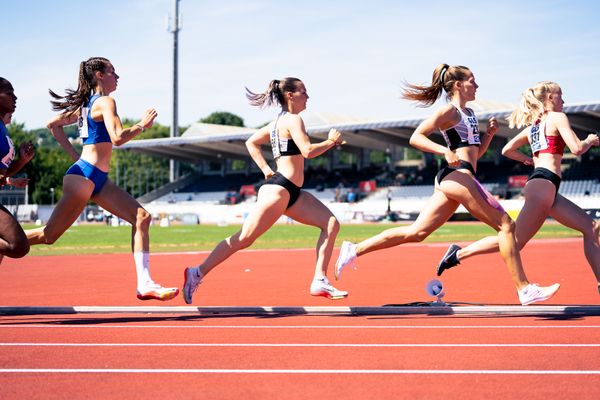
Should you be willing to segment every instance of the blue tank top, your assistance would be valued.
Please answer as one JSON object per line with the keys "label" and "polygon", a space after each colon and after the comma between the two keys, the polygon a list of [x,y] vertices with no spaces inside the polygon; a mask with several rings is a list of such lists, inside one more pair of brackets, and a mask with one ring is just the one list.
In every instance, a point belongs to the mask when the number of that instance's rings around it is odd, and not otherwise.
{"label": "blue tank top", "polygon": [[92,119],[91,112],[93,104],[101,95],[95,94],[88,100],[87,104],[82,107],[80,111],[80,115],[78,122],[79,133],[84,145],[107,142],[111,142],[110,136],[103,121],[97,122]]}
{"label": "blue tank top", "polygon": [[0,168],[4,169],[9,168],[14,158],[15,154],[15,149],[13,143],[8,134],[8,131],[4,123],[0,120]]}
{"label": "blue tank top", "polygon": [[446,130],[441,132],[449,149],[454,150],[458,148],[472,146],[480,146],[480,138],[478,121],[474,113],[471,109],[467,109],[469,114],[464,113],[463,111],[457,108],[461,116],[460,121],[454,126]]}
{"label": "blue tank top", "polygon": [[280,117],[286,114],[285,110],[279,114],[276,120],[273,128],[270,134],[270,140],[272,148],[273,156],[276,159],[281,156],[285,156],[298,155],[302,153],[292,138],[280,138],[277,131],[277,123]]}

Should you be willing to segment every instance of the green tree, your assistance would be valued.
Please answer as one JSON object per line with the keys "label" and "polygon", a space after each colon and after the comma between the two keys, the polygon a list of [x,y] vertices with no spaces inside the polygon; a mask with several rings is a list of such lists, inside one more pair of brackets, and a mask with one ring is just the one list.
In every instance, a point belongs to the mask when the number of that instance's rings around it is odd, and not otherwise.
{"label": "green tree", "polygon": [[233,126],[244,127],[244,120],[240,117],[234,114],[227,112],[213,112],[208,116],[199,120],[199,122],[204,123]]}

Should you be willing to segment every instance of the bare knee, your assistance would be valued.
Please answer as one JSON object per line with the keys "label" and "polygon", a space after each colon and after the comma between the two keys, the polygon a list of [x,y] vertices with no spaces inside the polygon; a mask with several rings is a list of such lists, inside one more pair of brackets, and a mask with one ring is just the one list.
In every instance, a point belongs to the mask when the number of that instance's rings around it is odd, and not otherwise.
{"label": "bare knee", "polygon": [[516,226],[515,222],[507,215],[509,214],[504,214],[502,218],[499,231],[505,234],[513,235],[515,234]]}
{"label": "bare knee", "polygon": [[[426,231],[422,229],[411,229],[406,233],[405,240],[407,242],[421,242],[426,239],[429,235],[429,232]],[[390,235],[390,239],[391,239],[396,235]],[[392,230],[390,230],[390,233],[392,233]]]}
{"label": "bare knee", "polygon": [[332,216],[329,217],[325,226],[320,229],[325,232],[329,238],[330,236],[336,237],[339,232],[340,228],[340,224],[336,217],[332,215]]}
{"label": "bare knee", "polygon": [[597,220],[592,219],[590,224],[585,226],[587,227],[581,231],[584,236],[588,236],[592,238],[597,238],[600,234],[600,224]]}
{"label": "bare knee", "polygon": [[240,233],[237,237],[235,236],[231,237],[230,242],[231,245],[236,251],[242,249],[246,248],[252,245],[256,239],[256,237],[252,235],[245,235]]}
{"label": "bare knee", "polygon": [[136,218],[136,228],[143,231],[148,231],[151,221],[151,215],[146,210],[142,208],[138,208]]}
{"label": "bare knee", "polygon": [[5,256],[6,255],[11,258],[21,258],[28,254],[30,247],[29,243],[25,240],[26,241],[21,241],[14,243],[9,243],[8,247],[5,252]]}

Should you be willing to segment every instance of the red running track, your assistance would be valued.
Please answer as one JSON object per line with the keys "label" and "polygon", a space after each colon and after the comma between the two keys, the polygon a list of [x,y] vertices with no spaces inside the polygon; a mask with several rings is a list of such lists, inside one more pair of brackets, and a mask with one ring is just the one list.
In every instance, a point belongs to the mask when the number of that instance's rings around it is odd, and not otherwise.
{"label": "red running track", "polygon": [[[600,317],[588,316],[519,317],[515,316],[267,316],[138,314],[84,315],[56,315],[0,316],[0,399],[146,398],[155,397],[223,399],[302,399],[318,397],[392,399],[488,399],[597,399],[600,395]],[[314,306],[325,305],[372,306],[430,300],[423,291],[447,245],[416,244],[362,256],[358,271],[346,271],[337,286],[350,291],[350,298],[333,302],[307,294],[314,263],[313,250],[279,251],[247,251],[236,254],[208,277],[195,295],[195,306]],[[0,267],[0,306],[138,305],[184,305],[180,297],[168,303],[140,302],[135,297],[135,276],[131,255],[64,256],[30,257],[19,260],[5,260]],[[599,304],[596,283],[583,255],[581,240],[534,241],[521,253],[530,281],[544,283],[559,282],[563,287],[547,305]],[[447,293],[444,301],[486,304],[517,304],[517,296],[499,255],[489,255],[469,260],[442,277]],[[152,255],[152,274],[161,284],[180,286],[183,268],[202,260],[203,254]]]}

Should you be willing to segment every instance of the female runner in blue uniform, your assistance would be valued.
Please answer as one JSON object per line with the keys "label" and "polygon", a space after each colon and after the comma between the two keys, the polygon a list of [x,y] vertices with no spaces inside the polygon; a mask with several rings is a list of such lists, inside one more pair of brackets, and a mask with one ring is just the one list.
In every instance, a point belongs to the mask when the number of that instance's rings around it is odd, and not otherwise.
{"label": "female runner in blue uniform", "polygon": [[[487,132],[481,141],[477,119],[472,110],[466,107],[467,102],[475,100],[476,91],[478,87],[473,74],[467,67],[441,64],[434,70],[431,86],[409,85],[402,97],[430,106],[445,92],[450,102],[438,110],[418,126],[410,138],[410,144],[422,151],[443,155],[448,165],[440,170],[436,177],[434,194],[429,200],[414,223],[409,226],[392,228],[359,243],[343,242],[339,257],[335,266],[335,276],[339,277],[344,268],[355,264],[357,258],[370,252],[387,248],[410,242],[420,242],[445,223],[461,204],[475,217],[497,230],[501,255],[508,268],[517,290],[520,302],[524,305],[548,299],[559,289],[558,283],[548,287],[541,287],[536,284],[530,284],[523,270],[519,253],[515,242],[514,223],[498,202],[484,189],[474,177],[478,159],[485,153],[497,128],[497,122],[494,117],[488,121]],[[441,131],[448,146],[439,145],[427,137],[436,131]]]}
{"label": "female runner in blue uniform", "polygon": [[[6,126],[10,121],[12,114],[15,110],[17,97],[14,93],[13,87],[9,81],[4,78],[0,77],[0,187],[7,185],[18,187],[23,187],[27,186],[29,180],[26,178],[12,178],[23,166],[33,158],[34,154],[34,145],[29,141],[21,145],[19,149],[19,157],[14,161],[15,151],[13,143],[10,138]],[[0,205],[0,263],[4,255],[13,258],[19,258],[25,256],[29,250],[29,245],[25,234],[21,226],[12,214],[4,206]]]}
{"label": "female runner in blue uniform", "polygon": [[[301,190],[304,179],[304,159],[317,157],[335,146],[343,143],[340,132],[334,129],[330,130],[327,140],[314,144],[310,142],[302,119],[298,114],[304,110],[309,97],[303,82],[296,78],[285,78],[281,80],[272,80],[266,93],[256,94],[248,91],[247,96],[252,105],[262,107],[273,105],[280,105],[282,110],[277,119],[259,130],[245,142],[251,156],[263,173],[267,180],[259,189],[256,207],[246,219],[240,231],[220,242],[203,263],[196,267],[185,269],[183,295],[186,303],[191,304],[193,295],[204,276],[234,253],[249,246],[283,215],[302,223],[320,228],[321,232],[317,244],[317,257],[314,278],[310,287],[311,295],[337,299],[345,298],[348,293],[337,289],[331,285],[326,276],[327,269],[332,253],[336,236],[339,230],[339,223],[329,209],[311,194]],[[261,152],[261,145],[270,143],[277,166],[276,173],[271,169]]]}
{"label": "female runner in blue uniform", "polygon": [[[524,91],[519,106],[509,117],[509,126],[518,128],[527,127],[506,144],[502,152],[507,157],[535,167],[526,184],[523,192],[525,197],[524,205],[518,216],[516,223],[516,237],[518,248],[522,249],[541,227],[548,216],[553,218],[560,223],[583,234],[585,256],[595,276],[600,292],[600,243],[599,238],[600,224],[578,206],[558,193],[561,180],[561,162],[566,145],[577,157],[586,152],[593,146],[599,146],[599,137],[595,134],[589,134],[585,140],[580,140],[572,129],[566,115],[562,112],[564,103],[560,86],[554,82],[544,81]],[[438,275],[471,256],[498,251],[498,239],[492,236],[477,241],[462,249],[455,244],[451,245],[438,266]],[[529,143],[533,157],[529,157],[517,149]]]}
{"label": "female runner in blue uniform", "polygon": [[[149,269],[149,228],[151,221],[151,216],[131,195],[115,185],[108,177],[109,168],[113,145],[119,146],[129,141],[151,126],[158,113],[153,109],[147,109],[141,121],[129,128],[124,128],[117,113],[116,102],[110,95],[117,87],[118,76],[112,64],[106,58],[94,57],[80,63],[78,90],[66,90],[66,96],[61,96],[51,91],[53,110],[62,112],[48,122],[48,127],[61,146],[72,158],[75,162],[67,171],[63,179],[63,195],[53,212],[46,226],[26,231],[30,245],[43,244],[52,244],[76,221],[90,199],[109,212],[129,222],[132,226],[132,248],[137,274],[137,297],[141,300],[170,300],[178,294],[178,289],[163,287],[152,280]],[[78,123],[80,135],[83,141],[83,148],[80,156],[64,134],[63,126]]]}

